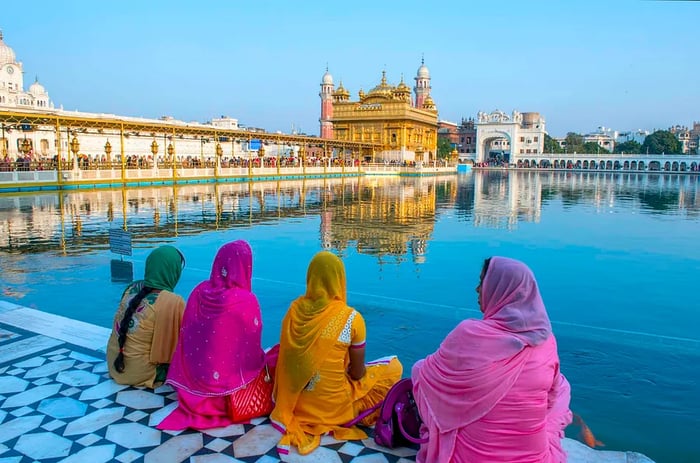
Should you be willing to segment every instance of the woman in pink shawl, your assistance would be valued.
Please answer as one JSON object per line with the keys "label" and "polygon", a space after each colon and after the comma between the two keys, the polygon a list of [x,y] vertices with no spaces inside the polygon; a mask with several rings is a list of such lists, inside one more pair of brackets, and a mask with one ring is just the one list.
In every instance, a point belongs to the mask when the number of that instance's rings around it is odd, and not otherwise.
{"label": "woman in pink shawl", "polygon": [[188,298],[178,343],[171,362],[166,383],[172,385],[177,391],[179,404],[177,408],[156,427],[160,429],[177,430],[188,428],[200,430],[230,425],[228,397],[255,379],[265,365],[265,353],[261,347],[262,320],[260,308],[256,297],[251,291],[252,267],[252,251],[247,241],[239,240],[221,246],[215,258],[210,278],[197,286]]}
{"label": "woman in pink shawl", "polygon": [[412,372],[415,399],[424,422],[422,434],[430,440],[420,447],[416,462],[443,463],[485,463],[489,462],[532,463],[566,463],[566,454],[560,445],[564,429],[571,421],[569,384],[560,372],[556,343],[546,311],[533,274],[523,262],[501,257],[492,257],[484,262],[480,284],[476,289],[483,319],[468,319],[461,322],[443,341],[437,351],[414,365]]}

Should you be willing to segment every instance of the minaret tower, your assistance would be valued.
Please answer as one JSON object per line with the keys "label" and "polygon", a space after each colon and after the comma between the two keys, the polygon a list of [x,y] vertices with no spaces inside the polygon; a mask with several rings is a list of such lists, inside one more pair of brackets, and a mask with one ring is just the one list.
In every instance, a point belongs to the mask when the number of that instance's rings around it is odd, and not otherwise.
{"label": "minaret tower", "polygon": [[424,63],[423,57],[421,60],[421,65],[418,70],[415,78],[416,84],[414,88],[415,96],[415,107],[421,109],[422,109],[426,98],[430,96],[431,87],[430,84],[430,74],[428,69]]}
{"label": "minaret tower", "polygon": [[321,99],[320,129],[320,138],[325,139],[333,139],[333,129],[331,120],[333,115],[333,94],[334,90],[333,79],[326,66],[326,71],[322,77],[321,88],[319,95]]}

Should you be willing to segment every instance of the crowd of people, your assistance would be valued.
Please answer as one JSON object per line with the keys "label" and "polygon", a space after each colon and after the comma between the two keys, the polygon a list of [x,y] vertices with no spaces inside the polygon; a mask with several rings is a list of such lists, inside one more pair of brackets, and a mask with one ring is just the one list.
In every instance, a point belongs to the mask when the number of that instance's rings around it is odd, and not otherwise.
{"label": "crowd of people", "polygon": [[[292,301],[282,321],[278,345],[266,351],[262,345],[262,311],[252,288],[253,254],[248,242],[240,240],[223,245],[215,256],[209,278],[197,285],[186,301],[174,291],[185,266],[185,256],[173,246],[161,246],[150,253],[146,261],[144,279],[128,284],[116,313],[107,349],[109,374],[119,384],[153,388],[165,383],[177,390],[178,407],[157,426],[163,430],[189,429],[203,430],[230,425],[256,405],[251,400],[270,400],[271,410],[264,411],[280,434],[278,453],[285,454],[294,446],[300,454],[309,454],[320,445],[321,436],[329,434],[338,440],[367,438],[366,429],[375,423],[379,411],[365,413],[378,405],[404,373],[404,367],[394,354],[369,363],[366,359],[367,327],[361,313],[348,304],[345,266],[337,255],[323,250],[312,257],[307,269],[305,293]],[[565,428],[572,420],[569,384],[561,373],[555,337],[533,273],[523,262],[503,257],[491,257],[483,263],[476,292],[483,318],[462,320],[444,339],[437,350],[414,364],[410,370],[415,401],[422,420],[421,437],[428,440],[419,447],[417,462],[566,462],[566,455],[561,446]]]}

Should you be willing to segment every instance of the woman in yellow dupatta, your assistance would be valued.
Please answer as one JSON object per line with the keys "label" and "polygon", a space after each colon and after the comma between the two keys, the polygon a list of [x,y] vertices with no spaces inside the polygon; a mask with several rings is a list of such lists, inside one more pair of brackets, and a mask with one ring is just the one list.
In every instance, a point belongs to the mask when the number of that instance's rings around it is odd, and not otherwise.
{"label": "woman in yellow dupatta", "polygon": [[[320,436],[330,432],[338,440],[367,438],[366,434],[357,427],[342,427],[365,410],[380,402],[391,387],[401,378],[402,366],[396,357],[389,357],[365,364],[365,352],[366,330],[364,320],[360,314],[346,304],[346,277],[342,261],[332,253],[323,251],[315,255],[308,268],[306,294],[293,301],[282,322],[279,357],[274,391],[275,407],[271,415],[272,423],[283,435],[278,445],[278,452],[285,455],[293,444],[301,455],[310,453],[320,445]],[[378,412],[364,419],[362,424],[373,425]]]}

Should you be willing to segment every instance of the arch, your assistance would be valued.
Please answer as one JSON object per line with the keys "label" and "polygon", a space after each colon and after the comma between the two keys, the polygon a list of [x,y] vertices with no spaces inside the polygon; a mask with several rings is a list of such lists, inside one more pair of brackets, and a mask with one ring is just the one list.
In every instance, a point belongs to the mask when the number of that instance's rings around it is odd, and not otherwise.
{"label": "arch", "polygon": [[638,166],[638,170],[641,171],[645,170],[645,162],[643,161],[639,161]]}
{"label": "arch", "polygon": [[518,160],[517,162],[517,166],[518,168],[522,168],[523,167],[523,163],[522,160]]}
{"label": "arch", "polygon": [[671,163],[668,161],[667,160],[664,164],[664,171],[670,171],[671,169]]}
{"label": "arch", "polygon": [[660,161],[650,161],[649,164],[649,170],[652,171],[660,171],[661,169],[661,165]]}
{"label": "arch", "polygon": [[680,164],[680,168],[678,169],[682,172],[688,171],[687,170],[687,165],[685,161],[682,161]]}
{"label": "arch", "polygon": [[549,160],[545,159],[544,159],[540,161],[540,167],[543,168],[549,168],[551,165]]}
{"label": "arch", "polygon": [[582,165],[583,169],[589,169],[589,162],[588,160],[584,160]]}
{"label": "arch", "polygon": [[675,160],[672,164],[671,170],[674,171],[678,171],[679,169],[679,163],[676,161]]}
{"label": "arch", "polygon": [[530,164],[532,168],[533,168],[537,167],[537,163],[536,160],[532,159],[531,158]]}
{"label": "arch", "polygon": [[582,167],[582,162],[581,160],[577,160],[575,164],[575,168],[577,169],[581,169]]}
{"label": "arch", "polygon": [[616,170],[620,170],[621,166],[620,161],[616,160],[615,162],[614,160],[613,169]]}
{"label": "arch", "polygon": [[696,162],[692,162],[690,166],[690,170],[694,172],[697,172],[698,170],[698,163]]}
{"label": "arch", "polygon": [[629,170],[630,168],[630,162],[626,160],[627,161],[624,161],[623,165],[623,169],[625,170]]}
{"label": "arch", "polygon": [[566,169],[571,169],[573,168],[573,164],[571,160],[567,160],[566,165]]}
{"label": "arch", "polygon": [[[477,142],[476,153],[476,161],[481,162],[488,161],[489,155],[488,146],[492,141],[505,138],[507,140],[510,147],[508,150],[508,156],[509,161],[514,158],[515,153],[513,140],[515,136],[514,133],[514,124],[485,123],[477,124],[477,131],[476,138]],[[505,157],[505,149],[504,154]]]}
{"label": "arch", "polygon": [[530,161],[526,159],[523,162],[523,167],[525,168],[529,168],[530,166]]}
{"label": "arch", "polygon": [[555,169],[558,169],[559,167],[559,161],[555,159],[553,165]]}
{"label": "arch", "polygon": [[630,164],[630,169],[633,170],[637,170],[637,161],[632,161]]}
{"label": "arch", "polygon": [[597,165],[595,160],[591,160],[589,164],[590,169],[597,169],[598,166]]}
{"label": "arch", "polygon": [[613,169],[613,165],[612,161],[608,160],[609,161],[605,161],[605,166],[606,170],[611,170]]}

